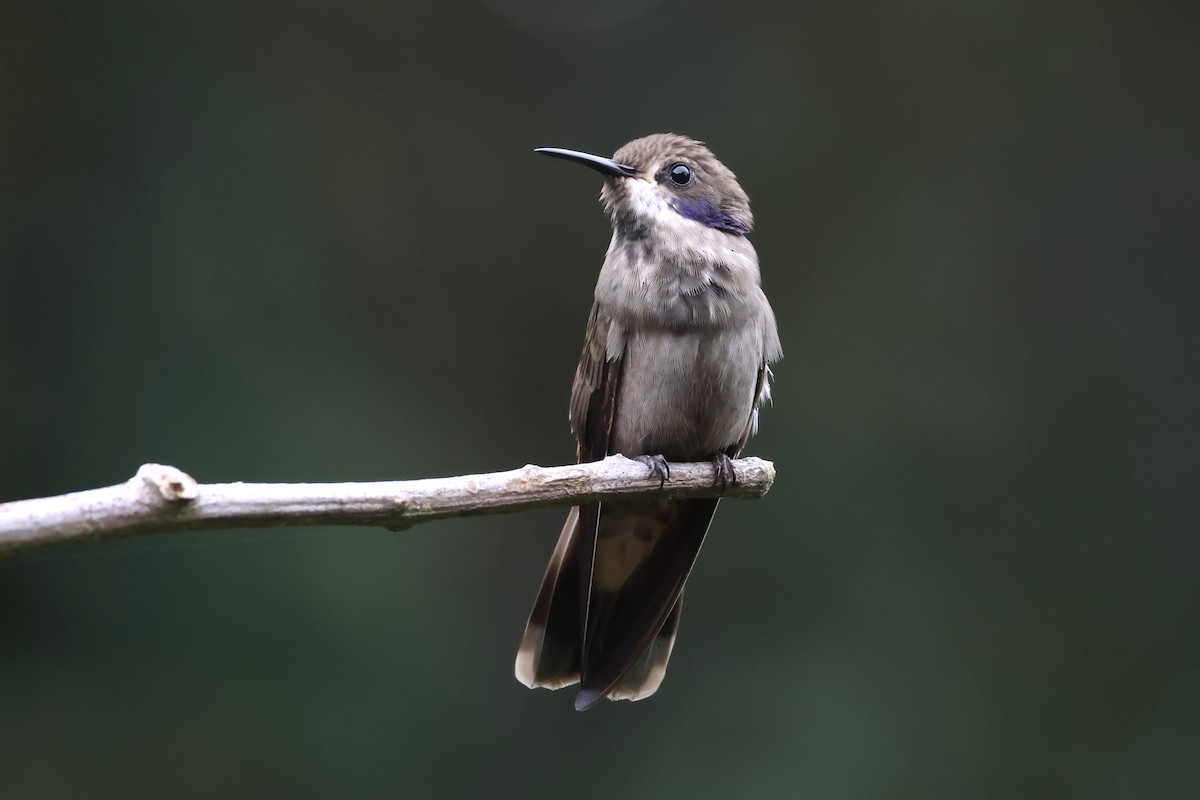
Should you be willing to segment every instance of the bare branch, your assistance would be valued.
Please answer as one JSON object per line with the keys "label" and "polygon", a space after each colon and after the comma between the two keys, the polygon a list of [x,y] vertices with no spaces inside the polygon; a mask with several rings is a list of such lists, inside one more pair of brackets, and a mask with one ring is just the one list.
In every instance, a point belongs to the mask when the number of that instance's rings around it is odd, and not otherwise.
{"label": "bare branch", "polygon": [[175,467],[151,464],[142,466],[135,477],[119,485],[51,497],[0,504],[0,553],[10,553],[41,545],[94,541],[134,535],[190,530],[321,525],[365,525],[400,530],[422,522],[452,517],[509,512],[544,506],[574,505],[603,498],[650,496],[759,498],[767,492],[776,474],[772,463],[756,458],[734,459],[735,481],[723,488],[717,484],[712,463],[670,464],[670,481],[660,489],[658,479],[648,475],[646,465],[615,454],[599,462],[545,468],[531,465],[505,472],[417,480],[359,483],[287,484],[245,483],[201,484]]}

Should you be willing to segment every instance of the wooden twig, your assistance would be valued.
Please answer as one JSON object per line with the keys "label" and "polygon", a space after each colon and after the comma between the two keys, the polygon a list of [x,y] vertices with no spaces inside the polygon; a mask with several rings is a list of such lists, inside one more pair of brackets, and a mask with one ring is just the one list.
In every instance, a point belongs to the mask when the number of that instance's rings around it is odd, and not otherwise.
{"label": "wooden twig", "polygon": [[452,517],[512,512],[536,507],[573,505],[603,498],[649,496],[758,498],[767,492],[776,474],[772,463],[756,458],[733,460],[736,481],[724,487],[718,486],[712,463],[671,463],[669,480],[662,488],[644,464],[616,455],[598,462],[545,468],[531,465],[505,472],[417,480],[360,483],[284,484],[252,483],[201,484],[177,468],[153,464],[143,465],[132,479],[117,485],[52,497],[0,503],[0,554],[51,544],[77,543],[153,533],[234,528],[327,525],[362,525],[401,530],[422,522]]}

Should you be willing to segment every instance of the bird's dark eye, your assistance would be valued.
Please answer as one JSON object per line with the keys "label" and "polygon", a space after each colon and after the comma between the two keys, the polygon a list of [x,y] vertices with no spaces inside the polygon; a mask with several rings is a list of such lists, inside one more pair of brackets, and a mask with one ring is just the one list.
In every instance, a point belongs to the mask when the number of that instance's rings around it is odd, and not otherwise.
{"label": "bird's dark eye", "polygon": [[667,171],[670,179],[674,184],[681,187],[686,186],[692,182],[693,178],[693,171],[688,165],[681,163],[677,163],[670,166]]}

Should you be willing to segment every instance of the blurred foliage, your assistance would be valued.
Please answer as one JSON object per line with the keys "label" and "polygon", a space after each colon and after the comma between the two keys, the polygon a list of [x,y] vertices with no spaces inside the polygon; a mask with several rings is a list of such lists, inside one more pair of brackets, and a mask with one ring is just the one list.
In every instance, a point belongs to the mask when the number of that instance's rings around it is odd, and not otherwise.
{"label": "blurred foliage", "polygon": [[595,175],[532,155],[538,144],[610,152],[633,137],[669,129],[705,139],[742,180],[754,203],[765,284],[780,319],[786,354],[754,453],[776,460],[781,479],[764,502],[725,504],[691,582],[682,634],[665,687],[653,700],[576,715],[568,695],[528,692],[511,678],[512,656],[560,521],[557,512],[467,520],[401,534],[356,530],[209,532],[41,552],[0,563],[0,766],[6,797],[323,797],[1200,797],[1200,456],[1199,15],[1194,4],[1091,2],[797,4],[774,2],[484,0],[476,3],[33,3],[0,14],[0,500],[51,494],[123,481],[145,460],[176,464],[204,481],[381,479],[441,475],[571,459],[564,409],[594,280],[608,237]]}

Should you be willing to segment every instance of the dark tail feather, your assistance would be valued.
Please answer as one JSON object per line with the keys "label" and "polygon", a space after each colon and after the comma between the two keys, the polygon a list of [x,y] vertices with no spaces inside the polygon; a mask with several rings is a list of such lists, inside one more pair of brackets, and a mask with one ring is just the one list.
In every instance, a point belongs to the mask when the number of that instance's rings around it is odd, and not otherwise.
{"label": "dark tail feather", "polygon": [[580,508],[573,508],[567,518],[550,561],[519,648],[515,665],[515,677],[526,686],[558,689],[580,681],[581,610],[580,599],[582,593],[576,549],[579,541]]}
{"label": "dark tail feather", "polygon": [[600,514],[586,618],[586,631],[581,668],[581,694],[576,706],[588,707],[600,696],[639,699],[653,693],[661,681],[678,626],[680,597],[719,501],[715,498],[680,501],[658,501],[604,504]]}
{"label": "dark tail feather", "polygon": [[667,666],[677,635],[681,613],[682,599],[681,595],[662,628],[642,655],[621,677],[605,696],[612,700],[626,700],[635,701],[643,699],[655,693],[664,679]]}
{"label": "dark tail feather", "polygon": [[[588,666],[574,706],[583,711],[601,698],[639,700],[653,694],[662,682],[678,631],[684,583],[697,556],[718,500],[607,504],[602,510],[593,505],[572,509],[562,530],[538,594],[516,658],[515,675],[525,686],[558,689],[580,682],[585,650]],[[588,609],[586,643],[582,634],[585,602]],[[630,542],[636,540],[641,550],[630,556]],[[586,566],[582,551],[593,553]],[[637,528],[638,524],[655,528],[652,532]],[[590,580],[581,580],[585,568]],[[581,525],[581,519],[594,523]]]}

